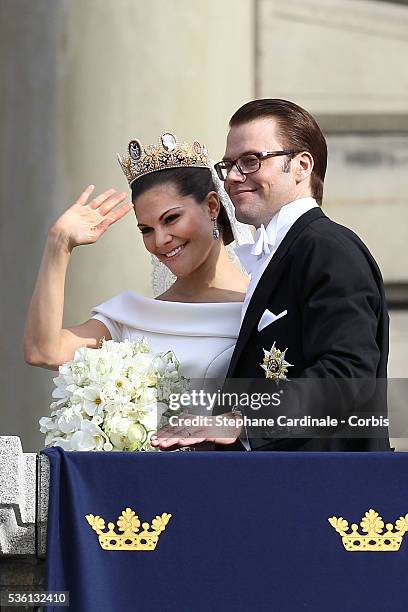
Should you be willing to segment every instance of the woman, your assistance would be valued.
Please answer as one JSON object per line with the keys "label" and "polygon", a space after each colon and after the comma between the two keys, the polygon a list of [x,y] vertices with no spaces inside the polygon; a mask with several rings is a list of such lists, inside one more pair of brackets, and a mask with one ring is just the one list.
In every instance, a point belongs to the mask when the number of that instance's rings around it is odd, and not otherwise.
{"label": "woman", "polygon": [[[241,308],[248,282],[247,278],[231,261],[225,247],[234,237],[238,243],[251,241],[250,229],[235,220],[231,203],[220,187],[216,187],[206,149],[197,142],[179,145],[173,134],[166,133],[161,136],[158,146],[143,147],[139,140],[129,142],[128,154],[119,160],[132,189],[132,204],[126,202],[126,194],[111,189],[91,199],[94,188],[91,184],[49,230],[40,270],[28,313],[25,335],[25,360],[30,364],[52,369],[72,359],[76,350],[83,346],[97,348],[102,338],[119,341],[145,336],[154,352],[173,350],[180,362],[184,376],[192,378],[219,378],[225,376],[240,326]],[[155,257],[155,284],[163,286],[163,291],[153,300],[127,291],[94,308],[92,318],[79,325],[63,328],[64,292],[65,277],[72,250],[79,245],[95,243],[112,224],[120,220],[134,208],[146,249]]]}

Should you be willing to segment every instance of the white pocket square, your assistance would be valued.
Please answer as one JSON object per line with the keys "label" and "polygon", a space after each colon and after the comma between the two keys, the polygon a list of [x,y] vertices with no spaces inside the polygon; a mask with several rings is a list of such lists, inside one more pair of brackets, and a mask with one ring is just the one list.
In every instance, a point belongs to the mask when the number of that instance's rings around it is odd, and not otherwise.
{"label": "white pocket square", "polygon": [[281,318],[287,315],[287,310],[282,311],[281,313],[276,315],[272,312],[270,310],[266,309],[263,314],[259,321],[257,329],[258,329],[258,332],[262,331],[263,329],[272,323]]}

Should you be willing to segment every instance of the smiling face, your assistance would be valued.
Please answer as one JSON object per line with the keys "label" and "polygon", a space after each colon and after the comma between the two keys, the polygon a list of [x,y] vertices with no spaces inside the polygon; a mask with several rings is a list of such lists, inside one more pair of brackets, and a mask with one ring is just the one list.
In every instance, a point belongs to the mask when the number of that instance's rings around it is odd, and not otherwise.
{"label": "smiling face", "polygon": [[181,196],[174,184],[170,182],[150,188],[134,199],[136,216],[146,249],[155,256],[170,269],[172,273],[178,277],[185,277],[204,264],[210,256],[214,249],[219,248],[219,241],[215,241],[212,235],[213,222],[212,218],[217,217],[219,209],[218,197],[214,192],[210,192],[202,203],[198,203],[193,196]]}
{"label": "smiling face", "polygon": [[[254,225],[258,227],[262,224],[267,225],[274,214],[284,205],[303,196],[299,192],[296,173],[300,170],[296,159],[289,161],[289,156],[282,157],[273,157],[263,160],[260,168],[257,172],[244,176],[234,166],[229,173],[225,183],[225,188],[235,206],[236,216],[239,221]],[[260,152],[264,151],[273,152],[287,149],[281,141],[276,120],[272,118],[262,118],[234,126],[229,130],[224,160],[234,160],[248,153]]]}

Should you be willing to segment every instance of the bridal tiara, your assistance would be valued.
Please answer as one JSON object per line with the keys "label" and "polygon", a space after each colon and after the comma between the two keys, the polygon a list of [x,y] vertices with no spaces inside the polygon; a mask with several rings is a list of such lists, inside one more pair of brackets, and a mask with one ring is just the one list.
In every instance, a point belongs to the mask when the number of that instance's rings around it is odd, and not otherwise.
{"label": "bridal tiara", "polygon": [[130,186],[137,179],[147,174],[154,172],[171,168],[182,168],[186,167],[201,168],[207,168],[211,170],[212,165],[208,157],[207,147],[194,140],[191,144],[184,142],[179,144],[176,136],[170,132],[163,132],[160,137],[157,145],[149,145],[145,149],[139,139],[133,139],[129,142],[127,153],[122,156],[118,154],[118,160]]}
{"label": "bridal tiara", "polygon": [[[226,247],[229,258],[240,269],[240,265],[234,250],[234,246],[253,242],[252,232],[249,226],[236,220],[234,207],[214,169],[214,163],[208,156],[207,147],[194,140],[191,144],[187,143],[178,144],[176,136],[170,132],[163,132],[159,138],[157,145],[149,145],[145,149],[139,139],[132,139],[129,143],[127,152],[122,156],[118,155],[118,160],[130,186],[137,179],[147,174],[166,169],[188,167],[210,169],[214,185],[219,196],[220,202],[227,214],[235,241]],[[153,268],[152,277],[152,285],[154,296],[160,295],[169,288],[176,278],[162,262],[152,255]]]}

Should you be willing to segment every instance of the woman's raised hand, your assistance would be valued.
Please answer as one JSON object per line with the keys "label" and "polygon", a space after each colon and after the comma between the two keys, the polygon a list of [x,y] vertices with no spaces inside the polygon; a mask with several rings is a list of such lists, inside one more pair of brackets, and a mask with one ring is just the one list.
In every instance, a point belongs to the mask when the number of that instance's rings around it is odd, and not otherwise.
{"label": "woman's raised hand", "polygon": [[108,227],[125,216],[133,207],[133,203],[123,203],[127,196],[125,192],[117,192],[113,189],[107,190],[88,202],[91,195],[95,188],[94,185],[89,185],[81,194],[74,204],[63,213],[50,230],[52,234],[56,235],[64,241],[69,252],[75,247],[81,245],[94,243],[104,234]]}

